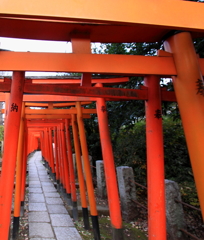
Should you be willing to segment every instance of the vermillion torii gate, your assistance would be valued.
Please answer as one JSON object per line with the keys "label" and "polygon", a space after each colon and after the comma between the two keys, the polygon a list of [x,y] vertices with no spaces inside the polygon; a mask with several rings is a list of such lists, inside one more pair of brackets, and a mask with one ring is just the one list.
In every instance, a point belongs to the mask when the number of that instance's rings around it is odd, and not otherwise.
{"label": "vermillion torii gate", "polygon": [[[0,3],[1,11],[0,16],[1,36],[36,39],[59,40],[71,41],[73,45],[73,54],[61,54],[23,53],[1,52],[0,57],[0,71],[15,71],[13,76],[9,109],[5,134],[5,155],[2,171],[0,190],[0,235],[1,239],[7,240],[8,232],[9,214],[10,199],[15,169],[8,171],[5,166],[15,162],[22,97],[23,92],[52,94],[73,95],[105,98],[132,99],[140,99],[142,93],[136,90],[129,92],[98,88],[91,87],[91,73],[146,76],[145,84],[148,89],[148,95],[142,95],[147,104],[146,113],[147,117],[148,179],[149,239],[166,240],[164,192],[162,136],[161,131],[161,119],[154,118],[155,110],[160,110],[160,101],[158,87],[158,76],[173,76],[175,90],[180,110],[196,184],[202,212],[204,216],[204,190],[202,184],[204,179],[203,170],[204,170],[202,145],[204,133],[203,90],[203,60],[197,58],[192,42],[191,37],[204,36],[204,25],[202,21],[204,7],[202,3],[173,0],[148,1],[130,0],[128,4],[121,0],[108,2],[109,8],[115,11],[107,11],[107,2],[99,0],[96,5],[92,0],[76,2],[76,1],[63,2],[57,5],[55,1],[28,1],[23,0],[17,1],[11,0]],[[90,54],[90,42],[96,41],[105,42],[153,42],[164,39],[165,50],[173,54],[163,52],[157,57],[135,56],[100,55]],[[52,85],[48,90],[25,82],[25,89],[23,71],[51,71],[82,72],[81,87],[61,88]],[[114,234],[114,239],[122,239],[121,231],[122,227],[120,217],[117,224],[113,224]],[[2,84],[2,91],[8,91],[10,84]],[[2,183],[6,179],[11,187],[5,188]],[[12,142],[13,146],[12,152],[6,145]],[[11,140],[9,137],[9,130],[14,134]],[[186,32],[178,32],[174,30],[181,30]],[[152,148],[152,142],[157,143]],[[158,198],[156,190],[160,193]]]}

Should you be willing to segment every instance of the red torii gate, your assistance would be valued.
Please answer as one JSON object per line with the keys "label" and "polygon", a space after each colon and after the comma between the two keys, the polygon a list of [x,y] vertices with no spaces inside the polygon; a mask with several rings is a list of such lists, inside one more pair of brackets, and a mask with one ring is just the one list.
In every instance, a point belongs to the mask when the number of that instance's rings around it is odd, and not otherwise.
{"label": "red torii gate", "polygon": [[[165,232],[165,227],[164,230]],[[164,204],[164,201],[163,202]]]}
{"label": "red torii gate", "polygon": [[[83,72],[80,92],[85,94],[83,87],[90,87],[91,82],[90,73],[105,73],[135,75],[126,65],[126,71],[123,67],[124,63],[119,56],[115,56],[115,62],[119,67],[111,70],[114,66],[111,61],[114,57],[108,55],[104,57],[90,54],[90,41],[117,42],[159,41],[171,30],[192,31],[192,36],[203,36],[204,26],[201,21],[204,7],[201,3],[195,3],[184,1],[177,1],[163,0],[156,3],[147,1],[132,0],[127,4],[121,0],[112,2],[110,7],[117,5],[114,12],[107,12],[107,2],[101,1],[96,5],[90,0],[83,3],[83,14],[80,10],[81,2],[70,1],[68,7],[65,2],[57,6],[53,0],[47,4],[38,0],[34,4],[28,3],[24,0],[17,3],[13,0],[9,1],[1,3],[0,23],[2,36],[21,37],[36,39],[65,40],[71,40],[74,48],[74,54],[55,55],[55,62],[51,59],[51,55],[41,54],[43,66],[35,68],[38,58],[33,59],[34,55],[25,52],[27,59],[23,61],[23,54],[17,54],[22,57],[22,62],[15,58],[16,54],[0,56],[7,56],[2,63],[2,70],[29,71],[49,71],[47,69],[54,71]],[[166,50],[174,54],[167,60],[171,65],[173,59],[174,73],[167,71],[169,75],[173,75],[176,94],[180,110],[186,136],[202,212],[204,211],[204,191],[202,186],[203,178],[203,156],[202,145],[204,132],[203,121],[203,85],[202,72],[191,39],[190,33],[184,32],[171,32],[166,37],[164,45]],[[164,200],[164,193],[163,184],[159,181],[159,185],[149,186],[149,194],[155,186],[161,190],[161,205],[158,203],[159,209],[150,205],[158,202],[148,194],[148,200],[150,208],[149,215],[149,239],[166,239],[164,212],[163,206]],[[9,107],[8,122],[10,129],[14,129],[13,143],[17,142],[19,114],[16,109],[20,112],[22,98],[23,80],[22,73],[14,72],[13,82],[19,82],[19,87],[14,87],[16,95],[14,99],[13,83],[11,90],[11,101]],[[139,63],[140,75],[166,75],[162,69],[168,69],[168,65],[152,73],[143,69],[152,68],[148,61],[148,57],[145,57],[143,62]],[[161,160],[161,139],[158,134],[158,142],[157,147],[152,154],[148,154],[148,163],[154,161],[158,162],[160,169],[164,169]],[[149,80],[145,80],[148,90],[148,103],[147,112],[154,109],[148,104],[151,102],[149,92],[155,90],[151,96],[154,103],[157,96],[156,91],[157,87],[150,87]],[[160,122],[155,123],[152,114],[150,114],[152,126],[149,132],[154,132],[152,128],[160,129]],[[121,240],[121,226],[113,225],[114,232]],[[4,229],[4,240],[8,230],[0,218],[0,235]],[[0,200],[3,207],[6,199],[9,195],[9,191],[0,196]],[[14,160],[16,148],[8,155],[7,162],[12,164],[12,155]],[[17,120],[14,127],[14,121],[10,120],[14,112]],[[156,164],[149,169],[148,173],[153,174]],[[67,57],[73,59],[72,64],[67,64]],[[2,180],[7,175],[2,170]],[[91,89],[92,94],[96,94],[96,89]],[[162,67],[162,58],[158,59]],[[163,171],[159,171],[158,173],[162,177]],[[9,219],[7,215],[2,215],[5,219]],[[189,11],[193,20],[189,19]],[[131,55],[127,59],[135,59]],[[150,157],[155,153],[155,159]],[[8,179],[11,185],[13,179]],[[130,65],[132,69],[137,65]],[[194,112],[193,119],[190,113]],[[0,193],[2,193],[2,184],[1,184]],[[182,22],[181,17],[180,8],[182,11]],[[100,58],[104,60],[99,63]],[[6,137],[8,131],[6,126]],[[151,13],[154,8],[154,14]],[[174,15],[170,14],[171,10]]]}
{"label": "red torii gate", "polygon": [[[25,114],[31,114],[35,112],[35,113],[39,114],[39,113],[43,114],[47,112],[49,114],[68,113],[69,110],[69,113],[75,114],[77,113],[76,110],[72,109],[66,110],[67,109],[56,110],[58,109],[53,110],[49,108],[49,104],[47,110],[33,110],[25,109]],[[94,215],[96,214],[96,216],[94,216],[93,215],[95,226],[94,225],[95,235],[99,237],[99,232],[97,218],[97,214],[96,210],[93,210],[95,211]],[[95,113],[94,109],[85,109],[81,112],[88,113]],[[80,129],[81,133],[84,137],[83,136],[83,141],[85,141],[85,133],[82,126],[80,123],[79,126],[81,125]],[[118,204],[118,208],[117,211],[112,211],[112,212],[115,216],[115,213],[120,215],[120,207]],[[92,194],[89,200],[90,202],[94,200],[95,200],[94,195]],[[82,152],[84,147],[87,148],[86,145],[87,144],[82,144]],[[88,167],[84,167],[86,168],[86,172],[91,171],[87,169],[89,168]],[[91,181],[92,182],[91,178],[91,174],[89,174],[89,178]],[[92,193],[94,192],[93,189],[88,192]],[[117,203],[119,204],[119,199],[117,199],[116,202]],[[77,109],[81,111],[78,105]],[[117,190],[117,185],[112,185],[115,186]],[[112,168],[110,169],[114,171],[114,168]],[[82,154],[86,156],[88,154]],[[110,174],[113,176],[114,178],[114,174]],[[116,206],[115,202],[114,204],[114,206]],[[88,159],[85,161],[88,162]],[[15,104],[15,108],[17,108],[16,106]],[[114,196],[114,197],[115,198],[117,195]],[[39,122],[38,125],[36,126],[39,126]],[[93,208],[97,209],[96,208],[96,207]],[[78,99],[80,98],[75,98]],[[14,223],[16,222],[15,220]],[[92,186],[91,188],[93,188]],[[94,204],[95,206],[95,203]]]}

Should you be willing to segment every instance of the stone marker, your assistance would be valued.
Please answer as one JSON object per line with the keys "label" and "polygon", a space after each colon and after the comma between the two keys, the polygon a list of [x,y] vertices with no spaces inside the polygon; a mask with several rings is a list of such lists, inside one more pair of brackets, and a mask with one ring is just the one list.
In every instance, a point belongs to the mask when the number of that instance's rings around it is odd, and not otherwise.
{"label": "stone marker", "polygon": [[166,210],[167,226],[168,240],[185,240],[186,238],[183,233],[178,229],[182,228],[185,229],[186,227],[184,216],[183,207],[181,203],[174,202],[177,198],[180,202],[181,200],[181,196],[178,184],[176,182],[169,180],[165,180],[166,196]]}
{"label": "stone marker", "polygon": [[[89,159],[91,171],[92,176],[93,178],[93,167],[92,164],[93,166],[92,161],[92,156],[89,155]],[[86,180],[86,176],[84,166],[83,156],[81,156],[82,166],[84,177],[85,181]]]}
{"label": "stone marker", "polygon": [[131,220],[135,219],[135,218],[137,214],[136,205],[134,201],[136,201],[136,190],[134,182],[134,177],[133,170],[131,167],[125,166],[120,166],[122,167],[117,167],[117,174],[119,191],[121,203],[122,213],[123,219],[127,221],[131,221]]}
{"label": "stone marker", "polygon": [[74,152],[72,155],[74,170],[75,177],[76,181],[78,179],[77,168],[76,159],[76,155]]}
{"label": "stone marker", "polygon": [[99,197],[103,199],[106,198],[107,198],[106,184],[105,179],[104,168],[104,164],[102,160],[97,160],[96,163],[96,169],[97,185],[97,193]]}

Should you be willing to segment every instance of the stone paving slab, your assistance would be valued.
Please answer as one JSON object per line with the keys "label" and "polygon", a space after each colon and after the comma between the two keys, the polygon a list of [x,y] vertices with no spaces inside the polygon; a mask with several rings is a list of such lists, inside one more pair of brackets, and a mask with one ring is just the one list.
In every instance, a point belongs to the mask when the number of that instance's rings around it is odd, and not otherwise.
{"label": "stone paving slab", "polygon": [[48,177],[49,176],[47,172],[47,171],[38,170],[38,175],[41,176]]}
{"label": "stone paving slab", "polygon": [[29,184],[29,187],[34,188],[41,188],[41,184]]}
{"label": "stone paving slab", "polygon": [[56,238],[30,238],[30,240],[56,240]]}
{"label": "stone paving slab", "polygon": [[46,186],[42,186],[44,192],[57,192],[56,188],[54,186],[52,187]]}
{"label": "stone paving slab", "polygon": [[50,222],[50,218],[48,213],[46,212],[29,212],[28,218],[29,216],[29,222]]}
{"label": "stone paving slab", "polygon": [[35,180],[37,178],[39,180],[40,180],[38,174],[33,174],[33,175],[28,177],[30,182],[31,180],[32,182],[33,177]]}
{"label": "stone paving slab", "polygon": [[48,176],[48,174],[46,172],[42,171],[37,173],[39,174],[37,175],[42,176]]}
{"label": "stone paving slab", "polygon": [[44,194],[42,193],[30,193],[29,196],[29,203],[33,202],[36,203],[34,202],[38,203],[45,202]]}
{"label": "stone paving slab", "polygon": [[77,228],[71,227],[54,227],[54,231],[56,235],[57,239],[58,240],[80,240],[82,239],[77,230],[75,229]]}
{"label": "stone paving slab", "polygon": [[50,183],[50,179],[48,183],[48,181],[41,181],[42,186],[48,186],[53,187],[53,183],[51,181]]}
{"label": "stone paving slab", "polygon": [[37,202],[33,203],[32,202],[30,203],[29,204],[29,211],[47,211],[47,209],[45,203],[35,203]]}
{"label": "stone paving slab", "polygon": [[[34,174],[38,174],[38,170],[35,166],[35,168],[30,168],[28,164],[28,170],[29,174],[32,174],[30,175]],[[35,164],[34,162],[33,164]]]}
{"label": "stone paving slab", "polygon": [[33,174],[29,174],[29,178],[36,177],[38,177],[38,173],[36,171],[36,174],[32,173]]}
{"label": "stone paving slab", "polygon": [[32,187],[29,187],[29,192],[38,193],[42,193],[42,188],[40,187],[41,188],[37,187],[36,188]]}
{"label": "stone paving slab", "polygon": [[60,213],[65,214],[67,213],[67,212],[66,208],[62,205],[47,205],[48,211],[49,213],[53,213],[58,214],[56,213],[62,214]]}
{"label": "stone paving slab", "polygon": [[[32,181],[40,181],[40,179],[37,174],[35,175],[33,175],[29,177],[29,182]],[[35,179],[37,180],[32,180]]]}
{"label": "stone paving slab", "polygon": [[52,204],[57,205],[55,204],[61,205],[59,204],[63,205],[63,202],[61,198],[46,198],[46,203],[48,204]]}
{"label": "stone paving slab", "polygon": [[[47,223],[34,223],[30,222],[29,225],[29,237],[33,237],[50,238],[54,238],[54,234],[52,229],[51,224]],[[66,239],[65,237],[64,239]]]}
{"label": "stone paving slab", "polygon": [[72,221],[71,217],[67,214],[50,214],[50,215],[52,226],[61,227],[74,227],[73,221]]}
{"label": "stone paving slab", "polygon": [[39,177],[41,182],[50,182],[51,180],[47,177]]}
{"label": "stone paving slab", "polygon": [[46,173],[44,174],[38,174],[38,175],[40,179],[43,178],[49,178]]}
{"label": "stone paving slab", "polygon": [[37,151],[29,161],[29,212],[28,216],[29,224],[29,239],[32,240],[82,240],[78,232],[74,226],[74,224],[66,209],[60,196],[53,184],[46,170],[42,164],[41,157],[41,152]]}
{"label": "stone paving slab", "polygon": [[33,184],[33,185],[37,184],[35,185],[42,184],[40,183],[42,182],[38,181],[29,180],[29,185]]}
{"label": "stone paving slab", "polygon": [[59,193],[55,192],[44,192],[45,197],[47,198],[51,197],[52,198],[60,198],[60,197]]}
{"label": "stone paving slab", "polygon": [[37,177],[29,177],[29,182],[32,181],[39,181],[41,180]]}

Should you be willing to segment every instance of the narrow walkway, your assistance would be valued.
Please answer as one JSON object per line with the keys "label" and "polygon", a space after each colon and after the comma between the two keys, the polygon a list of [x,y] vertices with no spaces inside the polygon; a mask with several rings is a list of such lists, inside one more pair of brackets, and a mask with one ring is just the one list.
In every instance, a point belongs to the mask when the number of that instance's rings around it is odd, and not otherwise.
{"label": "narrow walkway", "polygon": [[37,151],[29,160],[28,164],[29,176],[29,240],[44,240],[48,239],[53,240],[80,240],[82,239],[78,232],[74,226],[73,222],[68,213],[66,209],[60,196],[49,177],[46,170],[41,161],[42,159],[41,152]]}

